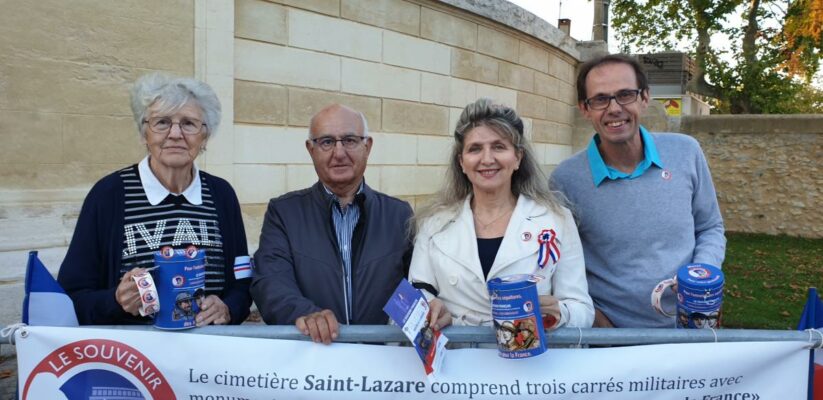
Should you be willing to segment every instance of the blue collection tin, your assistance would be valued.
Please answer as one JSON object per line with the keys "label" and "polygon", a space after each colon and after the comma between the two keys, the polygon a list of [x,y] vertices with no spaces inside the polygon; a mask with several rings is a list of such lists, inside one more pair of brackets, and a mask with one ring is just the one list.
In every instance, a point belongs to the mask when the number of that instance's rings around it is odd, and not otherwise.
{"label": "blue collection tin", "polygon": [[718,268],[709,264],[687,264],[678,270],[677,279],[678,286],[677,297],[677,328],[718,328],[721,324],[721,310],[723,298],[723,290],[725,281],[723,272]]}
{"label": "blue collection tin", "polygon": [[543,278],[537,275],[520,274],[494,278],[487,283],[490,296],[492,315],[497,336],[499,355],[504,358],[514,359],[532,357],[543,353],[546,349],[546,342],[542,319],[539,309],[537,283]]}
{"label": "blue collection tin", "polygon": [[205,251],[196,249],[193,245],[187,248],[174,250],[170,247],[166,247],[155,253],[155,268],[152,272],[157,288],[160,306],[160,310],[155,315],[154,327],[161,329],[174,330],[192,328],[196,326],[195,317],[199,310],[199,306],[205,294]]}

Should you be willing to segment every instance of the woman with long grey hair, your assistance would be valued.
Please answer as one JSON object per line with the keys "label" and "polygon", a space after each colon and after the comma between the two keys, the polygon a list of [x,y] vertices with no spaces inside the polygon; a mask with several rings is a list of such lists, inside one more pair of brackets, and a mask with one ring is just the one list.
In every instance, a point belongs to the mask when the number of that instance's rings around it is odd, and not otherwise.
{"label": "woman with long grey hair", "polygon": [[195,79],[152,73],[139,78],[131,90],[131,105],[141,144],[145,146],[147,155],[141,161],[104,177],[94,185],[84,201],[70,246],[58,275],[58,281],[72,299],[79,324],[147,324],[152,320],[139,315],[140,295],[132,276],[138,275],[154,265],[154,253],[168,246],[177,249],[199,249],[205,251],[205,294],[196,317],[197,325],[240,323],[248,316],[251,303],[248,279],[236,280],[234,276],[234,261],[236,256],[249,255],[238,199],[232,187],[224,180],[200,170],[194,162],[217,131],[220,122],[221,106],[216,94],[208,85]]}
{"label": "woman with long grey hair", "polygon": [[415,286],[423,290],[431,306],[430,324],[438,329],[453,323],[457,325],[493,325],[487,282],[496,277],[517,274],[535,274],[543,277],[538,284],[540,311],[547,327],[591,327],[595,311],[588,293],[581,244],[572,215],[547,187],[548,182],[537,163],[524,132],[523,122],[512,108],[494,103],[488,99],[481,99],[466,106],[457,124],[448,169],[443,187],[432,203],[418,213],[416,242],[410,268],[409,278]]}

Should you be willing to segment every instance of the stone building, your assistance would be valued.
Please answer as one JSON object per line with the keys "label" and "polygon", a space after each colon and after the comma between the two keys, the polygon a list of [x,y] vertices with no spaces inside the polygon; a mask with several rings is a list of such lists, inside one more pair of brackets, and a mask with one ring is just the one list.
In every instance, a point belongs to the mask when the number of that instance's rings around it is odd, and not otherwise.
{"label": "stone building", "polygon": [[194,76],[211,84],[221,99],[224,113],[222,126],[198,160],[202,169],[231,181],[241,201],[250,245],[255,249],[267,199],[311,184],[317,179],[304,145],[310,115],[331,102],[345,103],[364,112],[375,141],[365,179],[375,188],[417,204],[439,187],[454,124],[463,106],[479,97],[489,97],[516,108],[524,118],[540,163],[547,171],[572,153],[572,126],[575,120],[574,74],[581,57],[575,41],[554,26],[503,0],[143,0],[63,2],[58,0],[6,1],[0,14],[0,170],[0,279],[11,284],[0,285],[0,298],[15,298],[10,308],[18,310],[27,250],[38,249],[47,267],[56,272],[69,243],[82,200],[93,183],[110,172],[140,160],[144,154],[128,105],[128,88],[139,75],[156,70]]}
{"label": "stone building", "polygon": [[[550,24],[503,0],[86,0],[77,2],[6,0],[0,14],[0,294],[4,304],[0,326],[18,320],[27,250],[37,249],[53,273],[58,269],[70,240],[82,200],[93,183],[110,172],[136,162],[145,155],[128,104],[128,88],[138,76],[156,70],[194,76],[211,84],[223,101],[223,125],[198,160],[200,168],[231,181],[241,201],[250,246],[255,249],[267,199],[312,184],[316,178],[304,144],[310,115],[331,102],[345,103],[364,112],[375,140],[366,177],[372,187],[407,200],[416,207],[439,187],[454,124],[463,106],[479,97],[490,97],[516,108],[523,117],[541,166],[547,171],[587,143],[592,129],[575,111],[574,69],[589,55],[606,49],[603,42],[578,43]],[[722,210],[731,230],[823,237],[820,173],[823,122],[818,115],[788,121],[745,118],[716,123],[684,118],[684,129],[692,129],[703,144],[715,175]],[[661,104],[653,102],[646,123],[651,130],[665,130],[668,123]],[[770,146],[772,134],[781,135],[780,146]],[[740,132],[741,127],[757,127],[757,132]],[[746,146],[742,155],[736,146]]]}

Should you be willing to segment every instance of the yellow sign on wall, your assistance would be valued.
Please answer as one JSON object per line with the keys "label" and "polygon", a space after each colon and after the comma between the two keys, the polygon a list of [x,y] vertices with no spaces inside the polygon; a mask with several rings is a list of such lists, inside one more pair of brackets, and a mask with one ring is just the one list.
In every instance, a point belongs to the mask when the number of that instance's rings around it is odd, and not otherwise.
{"label": "yellow sign on wall", "polygon": [[658,99],[663,105],[665,109],[668,116],[681,116],[682,104],[682,100],[677,98],[671,99]]}

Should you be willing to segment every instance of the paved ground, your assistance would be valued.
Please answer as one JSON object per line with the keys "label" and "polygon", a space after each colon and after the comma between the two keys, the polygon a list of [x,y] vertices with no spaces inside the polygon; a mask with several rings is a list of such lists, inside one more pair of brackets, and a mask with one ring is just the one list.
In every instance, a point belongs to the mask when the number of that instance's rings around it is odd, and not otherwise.
{"label": "paved ground", "polygon": [[17,381],[17,374],[16,355],[14,351],[14,347],[10,345],[0,345],[0,400],[9,400],[14,399]]}

